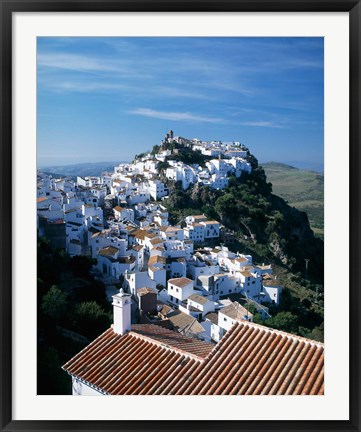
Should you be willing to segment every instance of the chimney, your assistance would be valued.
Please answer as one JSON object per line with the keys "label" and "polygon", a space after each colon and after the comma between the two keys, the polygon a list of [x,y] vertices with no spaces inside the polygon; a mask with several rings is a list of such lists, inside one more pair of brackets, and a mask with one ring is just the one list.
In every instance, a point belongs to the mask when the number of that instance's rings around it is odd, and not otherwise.
{"label": "chimney", "polygon": [[113,328],[114,332],[118,334],[122,335],[131,330],[131,295],[124,293],[123,289],[120,289],[120,292],[112,297],[113,299],[113,321],[114,319]]}

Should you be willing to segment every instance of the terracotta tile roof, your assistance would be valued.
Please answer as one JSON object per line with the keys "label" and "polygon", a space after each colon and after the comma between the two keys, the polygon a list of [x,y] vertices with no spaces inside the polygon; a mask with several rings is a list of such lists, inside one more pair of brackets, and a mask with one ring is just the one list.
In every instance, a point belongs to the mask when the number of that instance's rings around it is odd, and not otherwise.
{"label": "terracotta tile roof", "polygon": [[157,237],[158,234],[151,232],[146,232],[145,235],[145,237],[153,239],[156,237]]}
{"label": "terracotta tile roof", "polygon": [[139,334],[131,332],[121,336],[109,329],[76,356],[63,366],[64,370],[85,382],[89,383],[104,394],[116,395],[149,394],[166,391],[176,387],[180,374],[188,373],[196,367],[202,360],[167,347],[150,341]]}
{"label": "terracotta tile roof", "polygon": [[182,228],[172,226],[168,226],[166,230],[166,232],[177,232],[182,230]]}
{"label": "terracotta tile roof", "polygon": [[208,356],[215,346],[213,343],[209,343],[185,336],[171,330],[169,330],[159,326],[146,324],[136,324],[132,326],[132,332],[148,337],[170,347],[204,359]]}
{"label": "terracotta tile roof", "polygon": [[103,247],[103,248],[99,250],[99,255],[106,256],[110,256],[114,255],[119,252],[119,249],[116,248],[111,246],[106,246],[108,247]]}
{"label": "terracotta tile roof", "polygon": [[262,276],[262,284],[265,286],[275,286],[279,287],[280,285],[276,278],[273,276],[267,273],[263,275]]}
{"label": "terracotta tile roof", "polygon": [[241,271],[240,273],[245,277],[253,277],[253,275],[248,271]]}
{"label": "terracotta tile roof", "polygon": [[210,300],[200,295],[196,294],[193,294],[189,296],[188,299],[192,300],[192,301],[202,305],[208,302]]}
{"label": "terracotta tile roof", "polygon": [[221,313],[227,316],[232,319],[246,319],[243,317],[247,316],[248,318],[253,317],[253,314],[248,311],[242,305],[237,302],[236,302],[231,303],[231,304],[220,309],[220,313]]}
{"label": "terracotta tile roof", "polygon": [[153,266],[148,266],[148,267],[153,273],[157,271],[161,271],[165,272],[166,270],[163,268],[158,267],[151,265]]}
{"label": "terracotta tile roof", "polygon": [[153,245],[159,244],[163,243],[163,240],[159,238],[152,238],[154,239],[150,240],[150,243]]}
{"label": "terracotta tile roof", "polygon": [[270,329],[252,323],[235,323],[217,345],[204,364],[199,365],[188,379],[177,391],[170,394],[217,395],[274,395],[278,394],[311,395],[323,394],[324,370],[324,349],[323,344],[296,337],[290,334]]}
{"label": "terracotta tile roof", "polygon": [[179,332],[185,334],[199,334],[204,332],[205,330],[201,324],[192,316],[178,310],[173,310],[175,311],[167,315],[167,317],[172,323],[175,329]]}
{"label": "terracotta tile roof", "polygon": [[105,394],[120,395],[285,395],[324,395],[324,348],[323,344],[251,323],[237,322],[233,326],[213,349],[208,344],[189,338],[155,325],[133,325],[133,331],[121,336],[109,329],[64,365],[63,369],[73,376]]}
{"label": "terracotta tile roof", "polygon": [[166,258],[162,256],[158,255],[154,255],[156,256],[151,256],[148,261],[148,265],[152,265],[156,263],[161,263],[165,264],[166,262]]}
{"label": "terracotta tile roof", "polygon": [[210,312],[208,313],[203,317],[209,320],[214,324],[218,325],[218,313],[214,312]]}
{"label": "terracotta tile roof", "polygon": [[193,280],[189,279],[185,277],[182,277],[178,278],[173,278],[168,280],[168,283],[172,283],[171,284],[176,286],[180,288],[182,288],[191,283],[193,283]]}
{"label": "terracotta tile roof", "polygon": [[136,231],[132,233],[136,238],[143,240],[145,239],[146,231],[142,229],[140,229],[136,230]]}
{"label": "terracotta tile roof", "polygon": [[201,224],[211,225],[212,223],[212,225],[215,224],[219,224],[220,222],[213,220],[211,221],[202,221]]}
{"label": "terracotta tile roof", "polygon": [[243,257],[239,257],[235,259],[235,261],[240,263],[244,262],[248,262],[249,261],[245,258]]}
{"label": "terracotta tile roof", "polygon": [[137,290],[137,294],[138,296],[142,296],[150,293],[153,294],[157,294],[156,290],[153,289],[148,287],[145,287],[141,288]]}
{"label": "terracotta tile roof", "polygon": [[170,306],[161,302],[162,301],[158,301],[157,304],[160,309],[158,311],[161,315],[166,316],[170,313],[174,312],[174,308],[173,310],[171,306]]}
{"label": "terracotta tile roof", "polygon": [[113,209],[114,211],[121,212],[124,210],[123,208],[119,206],[115,206]]}

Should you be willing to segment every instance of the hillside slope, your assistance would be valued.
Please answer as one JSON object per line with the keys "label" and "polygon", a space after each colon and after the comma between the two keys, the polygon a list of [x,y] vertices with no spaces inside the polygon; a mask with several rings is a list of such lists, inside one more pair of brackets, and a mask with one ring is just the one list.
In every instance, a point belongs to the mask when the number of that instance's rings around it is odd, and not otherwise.
{"label": "hillside slope", "polygon": [[285,164],[272,162],[262,164],[268,179],[272,183],[273,189],[273,193],[281,197],[287,201],[289,205],[307,213],[311,227],[315,234],[323,238],[324,216],[324,178],[323,174],[312,171],[302,170]]}

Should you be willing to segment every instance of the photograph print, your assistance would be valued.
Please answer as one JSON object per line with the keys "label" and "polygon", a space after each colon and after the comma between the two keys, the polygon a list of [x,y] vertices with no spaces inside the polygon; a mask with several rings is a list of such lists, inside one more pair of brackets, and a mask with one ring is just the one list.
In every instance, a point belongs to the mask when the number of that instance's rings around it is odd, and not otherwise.
{"label": "photograph print", "polygon": [[324,39],[317,37],[37,37],[37,395],[93,395],[324,395]]}

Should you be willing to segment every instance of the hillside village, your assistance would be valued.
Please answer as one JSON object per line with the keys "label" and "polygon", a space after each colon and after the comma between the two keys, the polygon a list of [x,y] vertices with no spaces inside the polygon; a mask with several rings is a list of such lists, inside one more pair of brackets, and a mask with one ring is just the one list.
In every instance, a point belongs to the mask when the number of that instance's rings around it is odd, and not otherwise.
{"label": "hillside village", "polygon": [[[184,191],[198,183],[220,191],[226,187],[231,175],[242,181],[242,172],[252,172],[251,155],[240,143],[206,142],[175,137],[171,130],[152,152],[136,156],[132,163],[123,163],[115,167],[113,173],[106,172],[97,177],[57,178],[38,172],[37,207],[39,237],[44,237],[58,250],[65,250],[70,258],[87,257],[93,261],[92,278],[106,286],[106,303],[113,309],[111,327],[94,328],[96,339],[91,343],[80,334],[58,326],[58,333],[82,342],[82,350],[60,367],[71,376],[72,395],[194,394],[324,394],[323,349],[322,343],[260,325],[253,321],[265,323],[270,317],[270,306],[276,310],[283,292],[270,263],[254,263],[252,255],[231,251],[226,245],[233,242],[234,233],[216,220],[210,220],[203,214],[187,214],[178,225],[171,225],[165,200],[175,187]],[[59,289],[53,286],[45,297],[52,312],[52,302],[62,298]],[[180,148],[187,155],[192,164],[180,159]],[[82,303],[88,307],[93,308],[93,303]]]}
{"label": "hillside village", "polygon": [[[229,172],[239,178],[243,171],[250,172],[251,166],[247,159],[247,152],[240,143],[206,142],[175,137],[171,130],[161,143],[157,155],[146,154],[130,163],[115,166],[113,173],[103,173],[98,177],[78,177],[76,182],[64,178],[56,179],[38,172],[37,205],[39,236],[45,236],[57,247],[66,249],[70,256],[87,255],[95,259],[94,273],[108,286],[109,299],[121,288],[133,297],[132,322],[155,323],[165,325],[184,334],[208,341],[218,342],[237,319],[252,321],[255,311],[265,320],[269,316],[267,304],[279,304],[282,288],[273,275],[271,264],[254,264],[251,256],[232,252],[222,244],[230,234],[217,220],[209,220],[203,215],[186,216],[181,226],[171,226],[168,220],[169,214],[161,200],[168,195],[169,182],[180,182],[183,189],[187,189],[191,183],[200,182],[213,188],[222,189],[228,184]],[[168,143],[176,143],[211,157],[204,167],[196,164],[190,165],[171,159],[176,149],[161,150]],[[160,168],[166,157],[168,166],[165,170]],[[168,182],[162,181],[165,175]]]}

